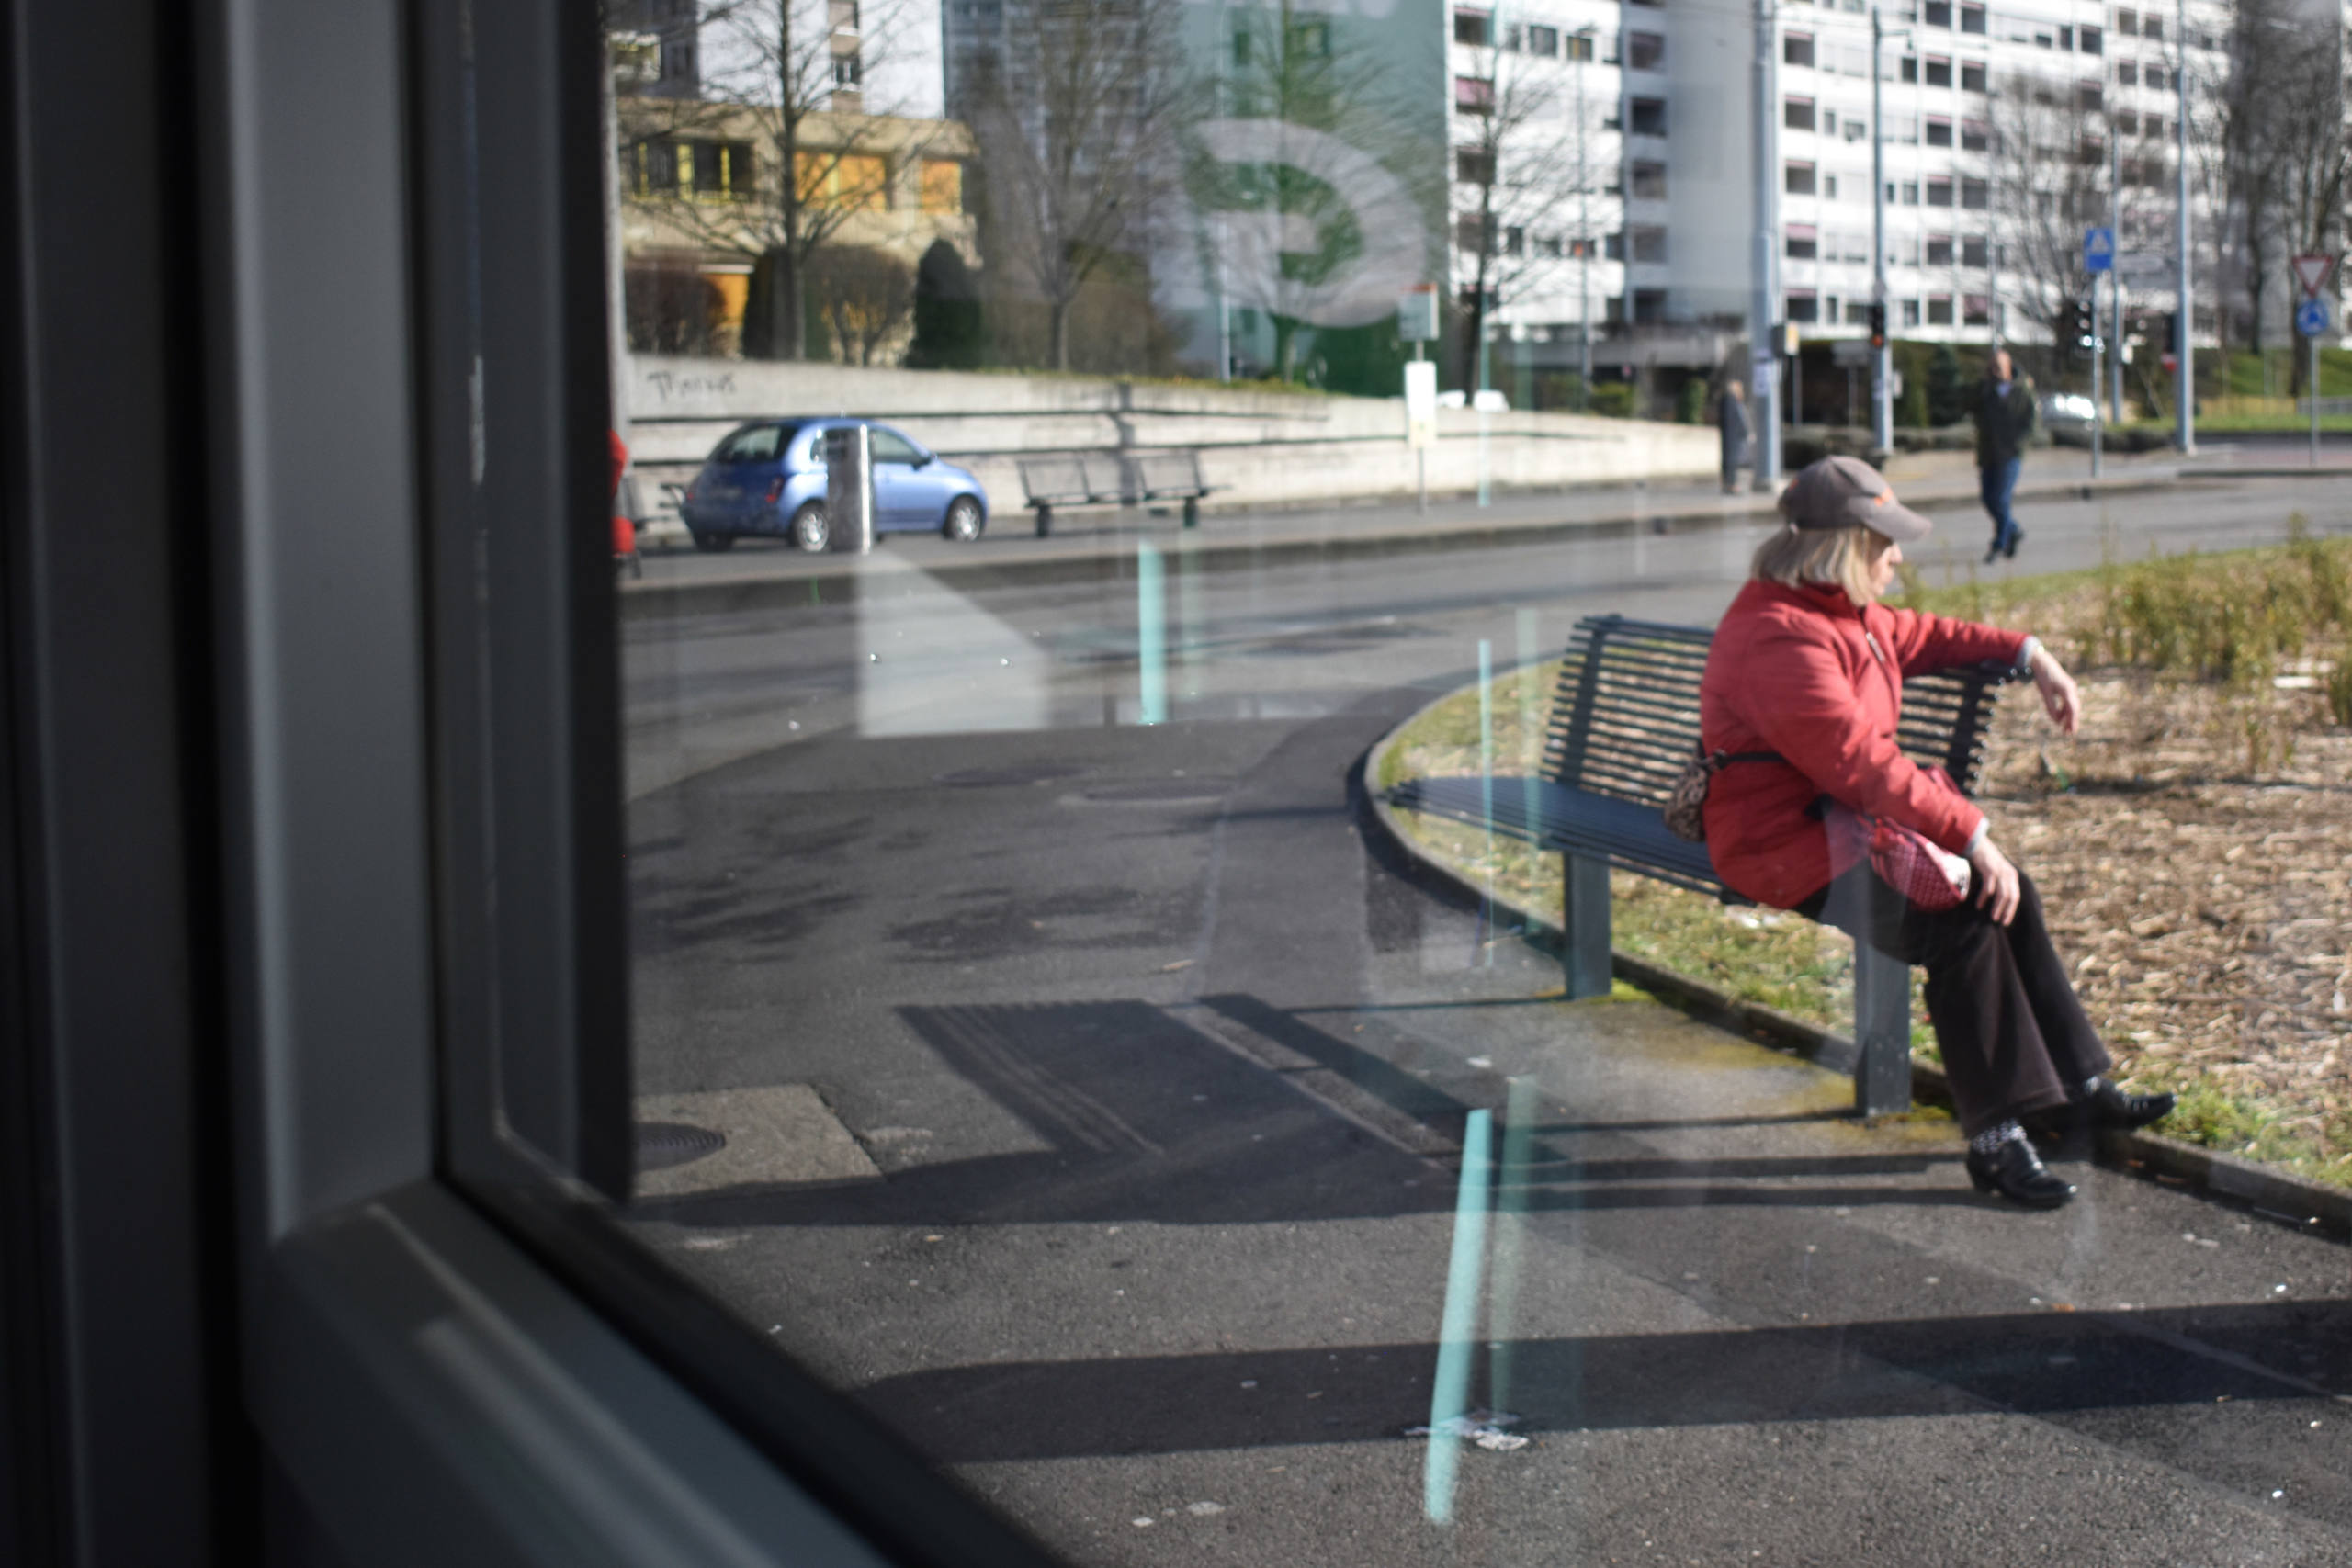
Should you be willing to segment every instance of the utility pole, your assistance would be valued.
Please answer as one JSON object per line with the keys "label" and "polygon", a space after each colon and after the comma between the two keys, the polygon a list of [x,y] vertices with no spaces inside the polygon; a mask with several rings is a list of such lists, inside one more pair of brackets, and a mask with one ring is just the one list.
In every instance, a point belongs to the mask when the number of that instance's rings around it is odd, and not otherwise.
{"label": "utility pole", "polygon": [[1779,176],[1774,93],[1774,0],[1756,0],[1754,79],[1756,206],[1750,333],[1751,367],[1759,443],[1755,472],[1756,489],[1769,491],[1778,489],[1781,467],[1780,363],[1771,334],[1778,305],[1777,273]]}
{"label": "utility pole", "polygon": [[[2123,318],[2121,274],[2120,265],[2109,266],[2110,328],[2108,344],[2110,351],[2111,391],[2109,401],[2109,422],[2120,426],[2123,419]],[[2108,138],[2110,154],[2109,231],[2115,238],[2116,262],[2120,263],[2122,229],[2120,215],[2120,140],[2111,110],[2109,117]],[[2096,402],[2099,389],[2095,384],[2091,392]]]}
{"label": "utility pole", "polygon": [[1886,319],[1888,307],[1883,101],[1883,34],[1880,6],[1873,5],[1871,13],[1872,48],[1871,63],[1871,84],[1873,226],[1873,297],[1882,341],[1871,351],[1871,415],[1873,449],[1882,453],[1892,450],[1891,323]]}
{"label": "utility pole", "polygon": [[1590,285],[1591,254],[1594,243],[1589,215],[1589,180],[1591,172],[1588,153],[1589,118],[1586,96],[1586,64],[1595,46],[1598,27],[1589,24],[1575,30],[1571,37],[1577,40],[1575,65],[1578,213],[1577,220],[1579,259],[1579,375],[1577,407],[1580,412],[1588,409],[1592,369],[1591,340],[1592,301]]}
{"label": "utility pole", "polygon": [[[1229,382],[1232,369],[1232,321],[1227,271],[1227,232],[1222,209],[1212,215],[1211,225],[1215,239],[1215,278],[1218,367],[1217,381]],[[1227,54],[1236,47],[1228,35],[1226,9],[1223,0],[1218,0],[1215,12],[1216,42],[1213,50],[1217,67],[1215,81],[1215,113],[1221,118],[1227,113]]]}
{"label": "utility pole", "polygon": [[2195,452],[2193,352],[2191,345],[2193,315],[2190,191],[2188,146],[2189,95],[2185,0],[2176,0],[2175,85],[2177,93],[2177,299],[2176,355],[2177,447],[2185,456]]}

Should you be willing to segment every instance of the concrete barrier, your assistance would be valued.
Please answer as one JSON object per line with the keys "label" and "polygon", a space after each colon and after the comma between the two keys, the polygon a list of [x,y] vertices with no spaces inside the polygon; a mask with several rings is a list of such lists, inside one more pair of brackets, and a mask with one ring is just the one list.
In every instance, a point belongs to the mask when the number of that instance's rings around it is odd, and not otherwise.
{"label": "concrete barrier", "polygon": [[[1403,401],[1032,374],[903,370],[824,365],[632,356],[632,445],[640,471],[650,480],[686,479],[727,429],[750,417],[858,413],[886,420],[980,478],[1000,514],[1020,507],[1017,459],[1027,453],[1178,447],[1199,450],[1204,479],[1218,490],[1211,506],[1288,506],[1410,495],[1417,486],[1416,454],[1407,446]],[[1524,411],[1482,416],[1465,410],[1441,410],[1438,442],[1427,453],[1427,481],[1432,493],[1465,493],[1486,479],[1499,489],[1529,490],[1702,475],[1717,466],[1717,436],[1711,428]]]}

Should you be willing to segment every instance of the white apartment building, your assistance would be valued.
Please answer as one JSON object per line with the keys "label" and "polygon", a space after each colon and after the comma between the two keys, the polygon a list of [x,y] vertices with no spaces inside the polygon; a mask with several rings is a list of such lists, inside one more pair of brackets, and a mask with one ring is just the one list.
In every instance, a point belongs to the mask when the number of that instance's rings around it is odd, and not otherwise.
{"label": "white apartment building", "polygon": [[[2039,166],[2018,150],[2020,115],[2079,139],[2081,155],[2107,165],[2106,137],[2119,138],[2123,186],[2120,248],[2148,256],[2173,250],[2181,30],[2177,7],[2146,10],[2085,0],[1923,0],[1883,12],[1886,36],[1878,59],[1883,120],[1889,330],[1926,339],[2041,336],[2019,304],[2050,288],[2001,243],[2018,200],[2057,202],[2047,155]],[[1744,323],[1750,301],[1755,205],[1754,11],[1739,5],[1657,8],[1627,5],[1624,15],[1665,23],[1664,121],[1658,138],[1629,137],[1628,158],[1662,158],[1668,172],[1664,199],[1630,202],[1627,318],[1635,323]],[[1770,76],[1780,317],[1822,335],[1862,330],[1872,294],[1871,20],[1863,0],[1815,5],[1797,0],[1774,7]],[[2229,23],[2227,10],[2200,0],[2188,8],[2187,66],[2193,73],[2215,68]],[[2132,303],[2170,310],[2176,297],[2170,276],[2135,276]],[[2059,230],[2107,224],[2104,168],[2089,211],[2049,210]],[[1629,103],[1657,78],[1628,71]]]}

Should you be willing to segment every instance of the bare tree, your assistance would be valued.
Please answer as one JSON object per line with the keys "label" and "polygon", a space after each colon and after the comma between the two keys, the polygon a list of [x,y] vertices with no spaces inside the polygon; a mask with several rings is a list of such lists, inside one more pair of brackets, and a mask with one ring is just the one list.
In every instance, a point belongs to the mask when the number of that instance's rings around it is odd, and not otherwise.
{"label": "bare tree", "polygon": [[1465,259],[1467,330],[1464,341],[1463,384],[1474,388],[1490,304],[1528,289],[1562,266],[1569,249],[1555,231],[1579,199],[1605,182],[1595,140],[1577,122],[1575,104],[1557,63],[1528,52],[1503,18],[1492,18],[1487,41],[1476,51],[1473,75],[1457,85],[1457,137],[1453,149],[1454,249]]}
{"label": "bare tree", "polygon": [[1003,0],[1001,46],[973,62],[966,105],[981,156],[984,246],[992,264],[1007,267],[1045,304],[1049,322],[1046,359],[1055,369],[1069,369],[1070,310],[1088,281],[1115,257],[1146,249],[1153,222],[1181,175],[1181,133],[1198,101],[1181,62],[1178,0]]}
{"label": "bare tree", "polygon": [[[766,293],[752,317],[768,324],[768,343],[745,344],[749,353],[789,359],[803,357],[809,259],[859,213],[885,202],[892,164],[922,152],[917,122],[885,118],[902,106],[877,97],[871,85],[897,54],[912,48],[917,0],[719,0],[704,7],[700,21],[705,90],[695,99],[635,99],[626,105],[624,134],[632,141],[623,178],[635,184],[637,201],[701,244],[763,262],[756,276]],[[748,168],[734,167],[739,148],[748,152]]]}
{"label": "bare tree", "polygon": [[914,296],[914,271],[899,258],[874,247],[828,246],[810,254],[807,269],[807,286],[832,332],[842,361],[872,366],[876,352],[902,329],[912,312]]}
{"label": "bare tree", "polygon": [[1994,221],[2007,269],[2015,273],[2023,286],[2016,298],[2023,315],[2043,329],[2055,331],[2066,299],[2086,294],[2090,277],[2084,268],[2083,230],[2105,222],[2109,202],[2108,121],[2099,98],[2084,85],[2020,72],[2003,82],[1993,109],[1998,176],[1991,194]]}

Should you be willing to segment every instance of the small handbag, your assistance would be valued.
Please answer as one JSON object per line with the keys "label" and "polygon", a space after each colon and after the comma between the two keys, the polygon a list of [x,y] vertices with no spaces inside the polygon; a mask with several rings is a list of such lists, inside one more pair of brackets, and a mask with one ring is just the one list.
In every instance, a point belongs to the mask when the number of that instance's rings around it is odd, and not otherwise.
{"label": "small handbag", "polygon": [[[1966,897],[1972,871],[1967,860],[1944,850],[1915,829],[1884,818],[1856,814],[1825,797],[1828,811],[1826,818],[1833,836],[1833,869],[1867,857],[1873,873],[1918,908],[1939,912],[1956,907]],[[1958,786],[1941,768],[1922,769],[1941,789],[1959,795]]]}
{"label": "small handbag", "polygon": [[1735,762],[1785,761],[1778,753],[1770,751],[1727,752],[1720,750],[1711,753],[1701,744],[1685,762],[1671,787],[1661,813],[1668,829],[1685,841],[1704,842],[1705,837],[1703,811],[1713,774]]}

